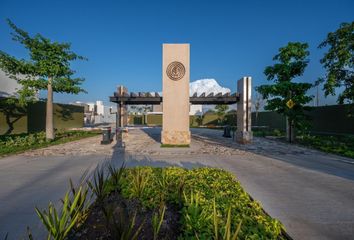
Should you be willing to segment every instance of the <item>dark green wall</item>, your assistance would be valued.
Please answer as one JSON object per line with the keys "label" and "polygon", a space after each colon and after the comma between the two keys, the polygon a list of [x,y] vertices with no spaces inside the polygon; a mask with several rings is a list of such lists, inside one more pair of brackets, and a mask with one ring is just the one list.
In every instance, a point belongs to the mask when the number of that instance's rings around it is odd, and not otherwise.
{"label": "dark green wall", "polygon": [[[313,107],[311,111],[307,112],[307,114],[311,120],[311,131],[318,133],[330,133],[335,132],[333,133],[348,134],[354,134],[354,117],[348,117],[348,105],[334,105],[330,106]],[[354,110],[354,105],[352,107]]]}
{"label": "dark green wall", "polygon": [[162,124],[162,114],[148,114],[146,117],[146,118],[147,123],[145,123],[149,126],[161,126]]}
{"label": "dark green wall", "polygon": [[[311,131],[315,133],[324,133],[347,134],[354,134],[354,117],[348,117],[348,105],[333,105],[329,106],[313,107],[311,111],[306,112],[311,120]],[[271,129],[286,130],[286,124],[285,117],[275,112],[259,112],[257,117],[255,111],[252,114],[252,126],[266,126]],[[217,114],[208,112],[203,117],[202,125],[206,126],[211,125],[217,125]],[[147,125],[162,125],[162,115],[147,115]],[[231,112],[225,115],[225,124],[232,125],[236,125],[236,116],[235,112]],[[193,127],[199,126],[198,120],[198,116],[190,116],[190,125]]]}
{"label": "dark green wall", "polygon": [[141,125],[145,124],[145,116],[143,115],[129,115],[128,118],[128,124],[131,125]]}
{"label": "dark green wall", "polygon": [[[33,104],[29,104],[25,113],[16,121],[14,125],[14,129],[10,134],[26,133],[30,133],[37,132],[45,130],[45,124],[46,102],[37,102]],[[84,107],[80,106],[71,105],[65,104],[60,104],[54,103],[54,128],[59,129],[66,129],[70,128],[83,127],[84,115]],[[6,115],[4,112],[0,112],[0,135],[4,134],[10,128],[6,120]],[[14,118],[14,116],[11,117]]]}

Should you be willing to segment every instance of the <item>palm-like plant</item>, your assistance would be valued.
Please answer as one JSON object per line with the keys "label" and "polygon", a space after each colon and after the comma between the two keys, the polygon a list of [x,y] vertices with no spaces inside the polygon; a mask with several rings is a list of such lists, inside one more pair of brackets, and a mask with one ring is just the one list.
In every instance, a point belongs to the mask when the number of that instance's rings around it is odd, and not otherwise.
{"label": "palm-like plant", "polygon": [[75,225],[80,215],[80,209],[84,203],[80,199],[82,196],[82,188],[81,186],[73,197],[72,202],[69,196],[69,192],[66,193],[64,198],[62,201],[63,205],[61,210],[58,214],[58,212],[52,203],[49,204],[47,212],[46,210],[41,211],[36,206],[35,210],[41,221],[48,231],[48,235],[47,239],[64,240],[68,235],[71,230]]}

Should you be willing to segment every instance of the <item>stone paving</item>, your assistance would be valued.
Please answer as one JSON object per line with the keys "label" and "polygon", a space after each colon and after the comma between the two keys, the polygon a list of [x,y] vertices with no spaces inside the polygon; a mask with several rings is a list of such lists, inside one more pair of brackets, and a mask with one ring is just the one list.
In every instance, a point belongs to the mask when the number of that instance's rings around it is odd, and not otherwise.
{"label": "stone paving", "polygon": [[106,145],[101,145],[100,142],[103,136],[99,135],[100,136],[90,137],[75,141],[57,145],[55,145],[45,148],[43,148],[27,151],[23,153],[19,154],[19,156],[27,157],[31,157],[46,156],[48,157],[53,156],[74,156],[97,155],[112,155],[114,148],[114,144]]}

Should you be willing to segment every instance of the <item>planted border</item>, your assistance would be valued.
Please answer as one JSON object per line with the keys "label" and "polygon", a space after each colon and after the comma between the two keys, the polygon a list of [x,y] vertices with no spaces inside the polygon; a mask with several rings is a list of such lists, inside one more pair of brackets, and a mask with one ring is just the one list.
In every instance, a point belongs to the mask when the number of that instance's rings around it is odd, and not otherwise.
{"label": "planted border", "polygon": [[[65,196],[61,213],[57,214],[55,208],[50,203],[48,212],[35,209],[45,225],[46,214],[59,216],[57,222],[63,221],[65,226],[70,226],[69,230],[64,227],[60,229],[60,239],[81,239],[82,231],[87,232],[88,228],[97,228],[98,215],[101,219],[99,224],[102,231],[101,239],[159,239],[159,235],[162,228],[166,229],[165,212],[171,213],[168,208],[177,209],[179,224],[174,223],[178,228],[177,234],[167,239],[213,239],[217,240],[254,239],[291,239],[285,232],[283,225],[277,220],[268,215],[262,208],[260,204],[252,199],[232,174],[224,170],[212,168],[200,168],[189,170],[177,167],[160,168],[146,167],[125,168],[124,164],[119,168],[102,166],[97,169],[91,180],[75,188],[71,182],[71,194]],[[94,201],[90,206],[84,207],[89,200],[85,200],[88,195],[86,190],[82,195],[82,189],[90,189],[91,196],[95,197]],[[129,210],[134,213],[129,215],[125,209],[130,200],[138,204],[134,208]],[[50,228],[48,239],[56,239],[54,233],[59,233]],[[112,205],[118,199],[124,204]],[[139,214],[144,215],[145,219],[138,218]],[[152,233],[148,236],[144,236],[148,232]]]}

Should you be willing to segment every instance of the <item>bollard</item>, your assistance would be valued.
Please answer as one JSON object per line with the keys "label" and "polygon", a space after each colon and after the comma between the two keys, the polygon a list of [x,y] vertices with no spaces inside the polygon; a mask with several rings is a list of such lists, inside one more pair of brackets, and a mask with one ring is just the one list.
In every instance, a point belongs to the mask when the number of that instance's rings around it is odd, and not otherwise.
{"label": "bollard", "polygon": [[111,137],[111,127],[106,127],[102,128],[102,139],[101,144],[110,144],[112,142]]}
{"label": "bollard", "polygon": [[231,138],[231,127],[229,125],[225,125],[227,126],[224,126],[224,132],[223,137],[230,138]]}

